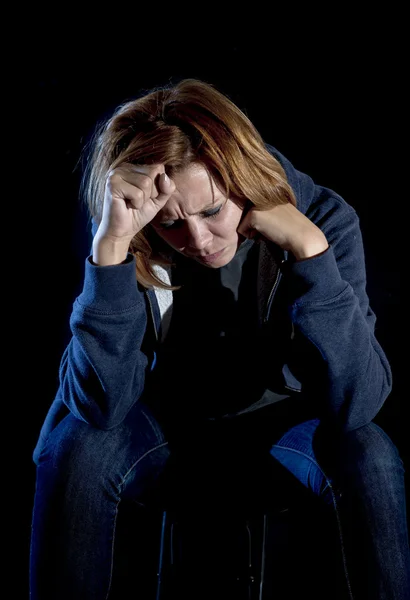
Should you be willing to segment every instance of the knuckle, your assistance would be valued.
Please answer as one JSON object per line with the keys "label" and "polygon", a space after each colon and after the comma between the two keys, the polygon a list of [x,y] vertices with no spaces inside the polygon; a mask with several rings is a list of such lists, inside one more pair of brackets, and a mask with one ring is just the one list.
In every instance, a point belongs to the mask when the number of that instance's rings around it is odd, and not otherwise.
{"label": "knuckle", "polygon": [[153,183],[151,177],[148,175],[140,174],[138,178],[139,180],[139,184],[144,191],[150,191]]}
{"label": "knuckle", "polygon": [[112,191],[118,185],[119,179],[120,179],[118,174],[113,171],[107,175],[106,182],[106,186],[109,191]]}
{"label": "knuckle", "polygon": [[144,191],[138,187],[135,187],[135,189],[134,194],[136,199],[140,201],[143,201],[145,197]]}
{"label": "knuckle", "polygon": [[119,179],[118,178],[120,177],[119,172],[117,169],[112,169],[107,173],[106,178],[106,179],[111,181],[112,180],[115,178]]}

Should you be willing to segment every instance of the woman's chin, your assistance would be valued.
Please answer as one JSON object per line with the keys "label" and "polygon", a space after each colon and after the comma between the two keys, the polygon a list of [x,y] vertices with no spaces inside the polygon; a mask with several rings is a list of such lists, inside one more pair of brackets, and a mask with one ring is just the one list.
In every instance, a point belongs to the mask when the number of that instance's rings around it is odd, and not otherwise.
{"label": "woman's chin", "polygon": [[228,264],[233,257],[236,251],[236,248],[233,249],[230,245],[218,252],[214,255],[210,255],[202,257],[189,257],[194,260],[200,264],[209,268],[219,268]]}

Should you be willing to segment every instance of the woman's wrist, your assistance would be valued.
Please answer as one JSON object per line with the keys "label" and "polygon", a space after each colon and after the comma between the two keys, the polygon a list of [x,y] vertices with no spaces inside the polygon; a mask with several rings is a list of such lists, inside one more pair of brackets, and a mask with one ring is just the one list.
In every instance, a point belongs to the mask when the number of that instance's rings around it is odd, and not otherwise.
{"label": "woman's wrist", "polygon": [[118,265],[125,261],[127,257],[129,249],[129,242],[115,242],[106,238],[94,238],[92,260],[95,265],[100,266]]}
{"label": "woman's wrist", "polygon": [[325,236],[323,235],[315,239],[312,239],[300,245],[299,247],[291,248],[291,251],[297,261],[304,260],[308,259],[323,253],[330,247]]}

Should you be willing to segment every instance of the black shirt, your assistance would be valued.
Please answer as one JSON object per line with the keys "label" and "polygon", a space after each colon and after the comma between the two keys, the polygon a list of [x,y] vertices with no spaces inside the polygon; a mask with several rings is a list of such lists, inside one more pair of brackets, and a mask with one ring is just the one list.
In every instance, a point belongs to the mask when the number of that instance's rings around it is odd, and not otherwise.
{"label": "black shirt", "polygon": [[244,240],[232,260],[226,265],[217,269],[207,267],[181,256],[176,259],[176,266],[172,269],[171,279],[172,285],[182,285],[181,289],[173,292],[173,310],[168,332],[158,352],[158,365],[156,369],[156,394],[161,396],[161,404],[174,413],[179,409],[186,415],[212,419],[236,412],[259,400],[264,390],[263,381],[259,373],[261,362],[259,352],[256,301],[256,285],[258,254],[258,245],[251,240]]}

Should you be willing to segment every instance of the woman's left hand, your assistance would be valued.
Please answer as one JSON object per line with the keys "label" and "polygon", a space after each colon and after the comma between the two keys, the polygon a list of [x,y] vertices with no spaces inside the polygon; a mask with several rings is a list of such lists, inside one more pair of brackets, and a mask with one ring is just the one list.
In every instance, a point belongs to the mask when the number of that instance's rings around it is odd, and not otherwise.
{"label": "woman's left hand", "polygon": [[325,251],[329,246],[325,236],[321,230],[291,203],[286,203],[267,210],[258,210],[254,207],[249,210],[236,230],[244,236],[251,239],[258,234],[275,243],[285,250],[291,251],[297,260],[308,258]]}

